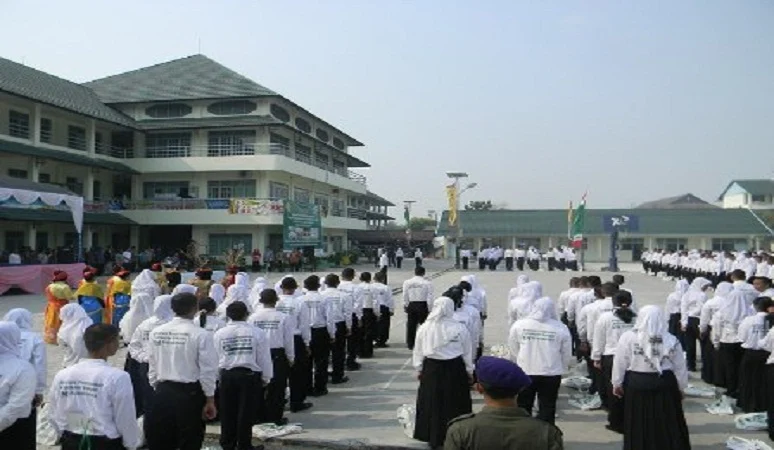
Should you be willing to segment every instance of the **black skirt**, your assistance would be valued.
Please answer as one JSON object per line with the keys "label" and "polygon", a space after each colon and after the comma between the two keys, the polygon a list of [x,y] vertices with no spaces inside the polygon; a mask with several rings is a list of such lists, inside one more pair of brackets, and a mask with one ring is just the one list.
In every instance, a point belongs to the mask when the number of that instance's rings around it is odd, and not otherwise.
{"label": "black skirt", "polygon": [[757,350],[745,349],[740,368],[739,379],[739,393],[737,405],[746,413],[763,412],[767,410],[766,396],[762,394],[767,390],[765,369],[766,363],[770,353],[764,350]]}
{"label": "black skirt", "polygon": [[132,357],[130,353],[127,353],[124,368],[125,371],[129,374],[131,383],[133,388],[136,413],[136,416],[139,417],[143,415],[145,411],[144,404],[144,396],[145,384],[148,384],[147,373],[147,369],[143,370],[140,363]]}
{"label": "black skirt", "polygon": [[665,371],[660,375],[654,372],[650,373],[627,371],[624,383],[624,450],[687,450],[691,448],[688,428],[685,420],[680,392],[676,378],[672,371]]}
{"label": "black skirt", "polygon": [[414,438],[420,441],[429,443],[431,447],[443,446],[448,424],[451,419],[473,412],[468,377],[462,357],[458,357],[450,360],[440,360],[425,358],[423,364],[416,402],[416,414]]}
{"label": "black skirt", "polygon": [[733,398],[738,398],[739,369],[743,354],[740,343],[721,343],[719,348],[716,353],[715,365],[719,369],[715,371],[718,376],[716,385],[727,389],[725,394]]}
{"label": "black skirt", "polygon": [[702,363],[701,372],[701,379],[708,384],[715,384],[719,378],[718,371],[721,369],[715,364],[716,356],[716,351],[710,337],[710,332],[707,332],[705,336],[701,340],[701,359]]}

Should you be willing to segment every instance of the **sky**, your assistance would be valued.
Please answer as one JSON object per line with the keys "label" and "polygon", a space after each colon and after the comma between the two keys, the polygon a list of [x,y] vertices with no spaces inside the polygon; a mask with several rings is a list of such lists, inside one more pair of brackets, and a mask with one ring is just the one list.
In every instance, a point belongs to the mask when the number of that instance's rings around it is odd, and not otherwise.
{"label": "sky", "polygon": [[[465,171],[477,187],[464,193],[461,201],[486,200],[511,209],[564,208],[587,192],[589,208],[628,207],[651,200],[690,192],[713,202],[732,178],[774,178],[774,2],[759,0],[733,2],[716,0],[624,2],[606,1],[431,0],[393,1],[136,0],[127,2],[0,0],[3,22],[0,32],[0,55],[79,83],[200,52],[290,99],[366,144],[352,153],[373,166],[365,171],[369,189],[401,206],[404,200],[414,200],[413,217],[446,209],[446,171]],[[403,216],[400,207],[392,215]]]}

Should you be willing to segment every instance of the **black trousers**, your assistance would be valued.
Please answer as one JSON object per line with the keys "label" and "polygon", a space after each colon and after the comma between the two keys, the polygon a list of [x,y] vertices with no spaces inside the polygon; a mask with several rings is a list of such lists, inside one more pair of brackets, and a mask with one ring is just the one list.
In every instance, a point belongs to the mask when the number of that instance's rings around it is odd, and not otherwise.
{"label": "black trousers", "polygon": [[288,379],[290,371],[289,362],[285,352],[284,348],[272,348],[271,352],[274,374],[272,379],[266,389],[266,413],[263,422],[277,422],[282,419],[285,406],[285,395],[288,384]]}
{"label": "black trousers", "polygon": [[463,270],[468,270],[469,264],[469,258],[467,257],[463,257],[461,258],[462,262],[462,266]]}
{"label": "black trousers", "polygon": [[524,270],[524,266],[525,258],[523,257],[519,257],[517,258],[516,259],[516,266],[519,271],[523,271]]}
{"label": "black trousers", "polygon": [[684,342],[686,354],[686,364],[689,371],[696,371],[697,353],[697,342],[700,336],[699,329],[699,318],[695,317],[689,317],[684,335]]}
{"label": "black trousers", "polygon": [[418,257],[415,257],[415,267],[421,267],[422,265],[422,258]]}
{"label": "black trousers", "polygon": [[416,333],[418,326],[425,322],[429,312],[427,303],[423,301],[418,301],[414,302],[410,302],[407,308],[406,340],[406,342],[409,349],[413,350],[414,346]]}
{"label": "black trousers", "polygon": [[479,268],[480,270],[484,270],[486,269],[487,261],[485,258],[478,257]]}
{"label": "black trousers", "polygon": [[144,431],[147,442],[149,448],[155,450],[200,450],[204,439],[205,423],[202,417],[202,412],[205,402],[205,396],[199,383],[183,383],[163,381],[157,384],[151,409],[146,411],[144,423]]}
{"label": "black trousers", "polygon": [[[83,448],[87,448],[93,450],[125,450],[121,438],[110,439],[105,436],[90,436],[86,437],[89,443],[88,445],[82,445],[84,441],[84,436],[80,434],[77,434],[66,431],[62,433],[61,442],[61,450],[80,450]],[[4,440],[2,440],[3,445],[11,443]],[[6,447],[15,449],[20,447]]]}
{"label": "black trousers", "polygon": [[219,412],[221,431],[220,443],[224,450],[244,450],[251,449],[252,427],[256,422],[258,418],[264,415],[264,392],[262,377],[262,373],[253,371],[247,368],[235,368],[233,369],[220,371]]}
{"label": "black trousers", "polygon": [[309,368],[307,384],[310,392],[317,393],[327,389],[328,375],[328,370],[331,348],[331,338],[326,327],[320,328],[312,328],[310,345],[311,355],[311,363]]}
{"label": "black trousers", "polygon": [[294,335],[294,349],[295,357],[293,366],[290,369],[289,379],[290,393],[290,403],[291,407],[300,405],[304,403],[308,394],[308,375],[310,372],[310,360],[308,351],[301,335]]}
{"label": "black trousers", "polygon": [[332,376],[333,381],[341,380],[344,376],[344,368],[346,353],[346,348],[347,332],[346,323],[344,321],[335,323],[335,334],[333,343],[331,345],[331,354]]}
{"label": "black trousers", "polygon": [[354,312],[352,315],[352,326],[350,330],[350,334],[347,338],[347,353],[346,364],[349,366],[356,364],[357,357],[359,356],[362,343],[362,339],[363,335],[360,320]]}
{"label": "black trousers", "polygon": [[374,342],[377,336],[377,317],[372,308],[363,308],[363,314],[361,326],[361,332],[362,338],[360,350],[360,356],[364,358],[370,358],[373,356]]}
{"label": "black trousers", "polygon": [[605,391],[607,395],[606,401],[606,405],[608,412],[608,424],[616,431],[623,432],[624,420],[624,399],[614,396],[612,392],[612,372],[614,355],[604,355],[602,358],[602,367],[601,376],[602,382],[600,388],[600,392]]}
{"label": "black trousers", "polygon": [[382,305],[379,308],[380,313],[378,318],[377,327],[376,343],[380,346],[384,345],[389,340],[389,336],[391,321],[390,309],[386,306]]}
{"label": "black trousers", "polygon": [[553,272],[556,267],[556,259],[552,257],[549,257],[547,261],[548,261],[548,270]]}
{"label": "black trousers", "polygon": [[396,260],[396,268],[400,269],[402,266],[403,257],[397,257]]}
{"label": "black trousers", "polygon": [[566,266],[565,259],[558,259],[557,262],[557,267],[560,271],[564,271],[566,270]]}
{"label": "black trousers", "polygon": [[517,402],[518,406],[524,409],[531,415],[534,402],[536,395],[538,401],[539,411],[536,418],[554,425],[556,413],[556,405],[559,389],[561,382],[561,376],[530,376],[532,383],[529,387],[525,388],[517,397]]}
{"label": "black trousers", "polygon": [[513,257],[506,257],[505,260],[506,270],[511,271],[513,270],[514,264],[513,265],[514,262]]}
{"label": "black trousers", "polygon": [[16,450],[36,450],[36,440],[37,410],[33,407],[30,415],[26,418],[18,419],[10,426],[0,433],[0,444],[5,448]]}

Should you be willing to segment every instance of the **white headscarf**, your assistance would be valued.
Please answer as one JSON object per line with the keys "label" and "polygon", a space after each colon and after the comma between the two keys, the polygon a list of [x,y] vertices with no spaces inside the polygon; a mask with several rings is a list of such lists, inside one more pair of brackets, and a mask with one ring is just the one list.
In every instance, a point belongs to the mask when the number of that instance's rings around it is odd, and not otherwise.
{"label": "white headscarf", "polygon": [[226,293],[226,289],[222,284],[218,283],[214,283],[210,288],[209,293],[209,297],[215,301],[216,305],[220,305],[223,301],[225,297]]}
{"label": "white headscarf", "polygon": [[675,284],[675,287],[674,292],[681,296],[687,292],[690,286],[687,280],[683,279],[679,279]]}
{"label": "white headscarf", "polygon": [[522,286],[530,281],[528,275],[524,274],[521,274],[517,276],[516,283],[516,287],[518,287]]}
{"label": "white headscarf", "polygon": [[197,291],[197,287],[189,284],[183,283],[176,285],[172,292],[172,296],[183,293],[188,293],[196,295]]}
{"label": "white headscarf", "polygon": [[67,344],[74,352],[85,351],[85,348],[81,348],[83,344],[83,335],[85,330],[94,323],[82,307],[76,303],[71,303],[64,306],[60,311],[60,317],[62,324],[56,337]]}
{"label": "white headscarf", "polygon": [[420,327],[417,332],[417,341],[422,343],[420,351],[423,356],[427,356],[432,354],[438,349],[446,345],[459,335],[465,326],[453,319],[454,311],[454,305],[453,300],[447,297],[440,297],[434,301],[433,308],[426,320]]}
{"label": "white headscarf", "polygon": [[31,312],[26,309],[22,308],[14,308],[7,313],[3,318],[3,321],[12,322],[18,326],[20,330],[32,330],[33,318]]}
{"label": "white headscarf", "polygon": [[227,289],[224,301],[217,307],[216,311],[219,316],[224,317],[226,316],[226,310],[229,305],[235,301],[240,301],[246,304],[250,312],[252,310],[252,306],[249,302],[250,292],[249,279],[246,273],[240,272],[235,277],[235,283]]}
{"label": "white headscarf", "polygon": [[541,322],[554,321],[558,320],[556,311],[556,307],[553,300],[549,297],[542,297],[534,302],[527,318],[533,319]]}
{"label": "white headscarf", "polygon": [[153,307],[153,297],[144,292],[136,294],[132,292],[129,309],[119,322],[119,326],[122,338],[126,342],[130,341],[135,329],[144,321],[151,316]]}
{"label": "white headscarf", "polygon": [[170,320],[174,317],[174,313],[171,308],[171,303],[172,295],[160,295],[155,298],[153,304],[153,316],[161,322],[165,322]]}
{"label": "white headscarf", "polygon": [[267,278],[262,277],[258,277],[253,283],[250,294],[248,300],[250,305],[253,305],[253,309],[255,309],[255,306],[258,302],[261,292],[265,289],[268,284]]}
{"label": "white headscarf", "polygon": [[714,295],[715,297],[719,297],[725,299],[734,289],[733,284],[728,282],[722,282],[718,284],[718,285]]}
{"label": "white headscarf", "polygon": [[531,281],[526,283],[522,286],[521,293],[520,297],[524,297],[534,301],[542,297],[542,284],[537,281]]}
{"label": "white headscarf", "polygon": [[693,280],[693,281],[690,286],[689,290],[701,292],[706,285],[711,285],[711,282],[707,279],[702,277],[698,277]]}
{"label": "white headscarf", "polygon": [[634,326],[632,331],[637,334],[637,340],[643,351],[645,357],[660,374],[662,372],[661,365],[661,361],[666,354],[676,345],[677,341],[675,337],[668,332],[667,321],[663,311],[660,307],[653,305],[649,305],[643,307],[639,312]]}
{"label": "white headscarf", "polygon": [[0,322],[0,356],[11,355],[18,358],[20,355],[20,351],[21,331],[15,323],[11,322],[4,322]]}
{"label": "white headscarf", "polygon": [[144,269],[132,283],[131,291],[133,296],[142,293],[147,294],[151,299],[160,294],[160,289],[153,272],[148,269]]}

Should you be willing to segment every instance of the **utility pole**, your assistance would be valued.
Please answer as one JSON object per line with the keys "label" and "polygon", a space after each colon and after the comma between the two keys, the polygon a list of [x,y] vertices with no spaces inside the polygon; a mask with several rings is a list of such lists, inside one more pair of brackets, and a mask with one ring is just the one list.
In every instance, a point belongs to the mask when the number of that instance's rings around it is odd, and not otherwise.
{"label": "utility pole", "polygon": [[412,236],[410,223],[411,213],[412,204],[416,203],[418,201],[410,200],[403,200],[405,212],[404,216],[406,220],[406,225],[407,245],[410,250],[411,244]]}

